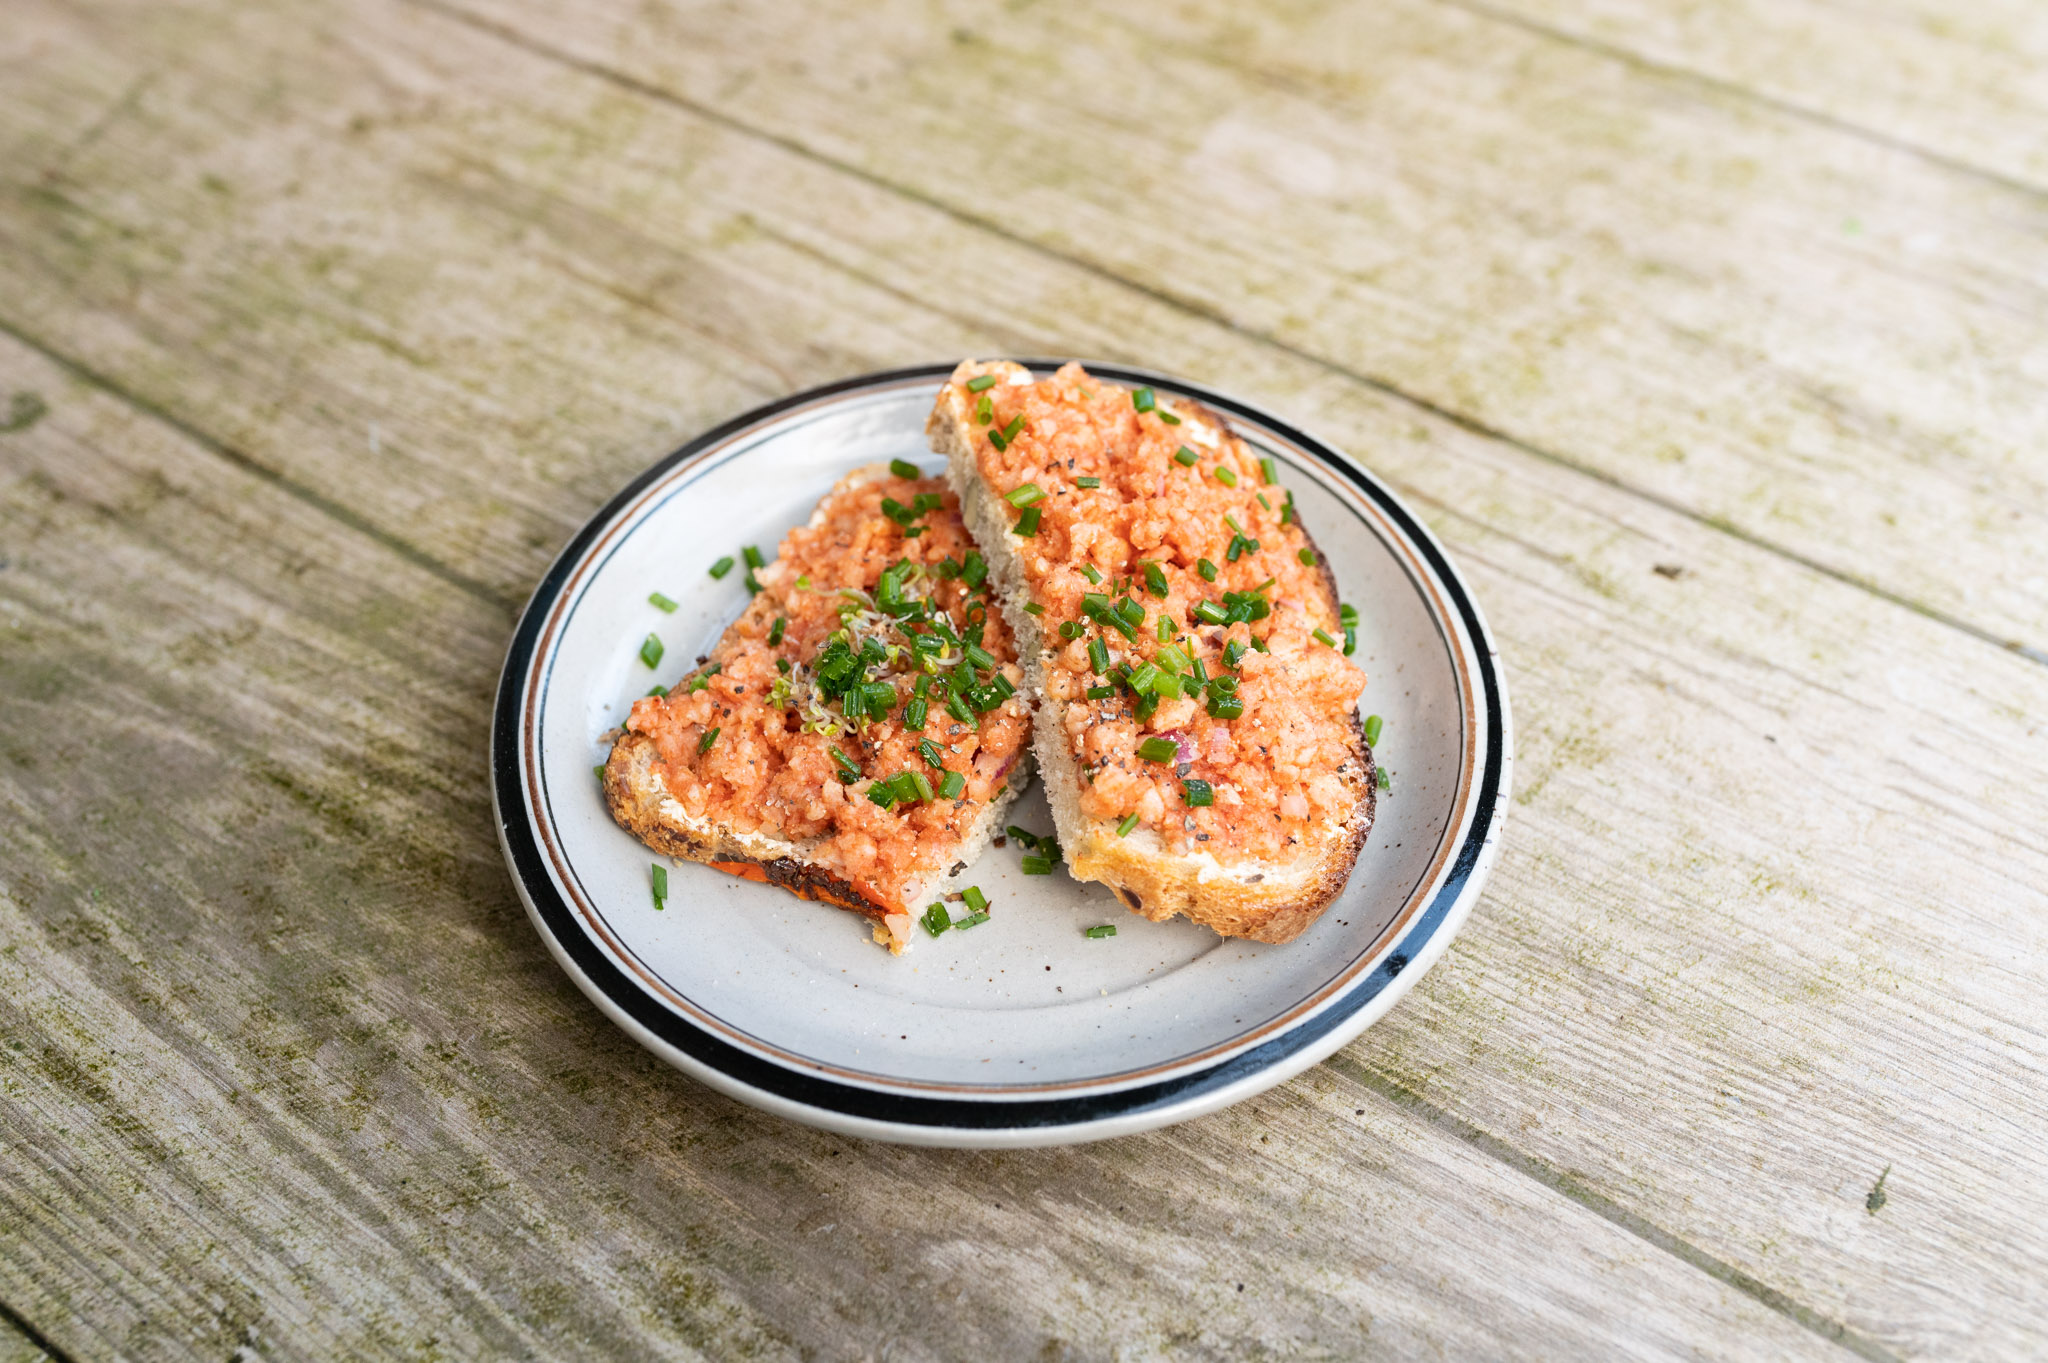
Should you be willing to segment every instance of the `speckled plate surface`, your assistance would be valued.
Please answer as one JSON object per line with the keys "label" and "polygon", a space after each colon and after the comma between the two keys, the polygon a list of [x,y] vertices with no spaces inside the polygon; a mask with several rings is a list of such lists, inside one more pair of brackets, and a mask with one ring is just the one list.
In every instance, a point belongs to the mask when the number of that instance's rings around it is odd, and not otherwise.
{"label": "speckled plate surface", "polygon": [[[493,786],[502,844],[532,921],[566,971],[630,1035],[690,1075],[747,1102],[804,1122],[870,1138],[957,1146],[1028,1146],[1101,1138],[1182,1120],[1251,1096],[1320,1060],[1380,1017],[1440,954],[1476,898],[1498,843],[1512,758],[1507,699],[1481,613],[1439,545],[1393,495],[1345,454],[1240,401],[1160,375],[1091,364],[1102,378],[1193,398],[1224,414],[1261,454],[1271,454],[1361,623],[1356,660],[1370,677],[1361,704],[1385,719],[1376,757],[1393,777],[1344,895],[1296,942],[1278,946],[1226,940],[1183,921],[1152,924],[1122,909],[1102,887],[1019,873],[1017,848],[991,849],[967,876],[990,896],[991,922],[917,943],[900,959],[871,943],[866,919],[687,863],[672,867],[665,911],[650,900],[650,852],[611,822],[593,773],[607,732],[651,685],[674,683],[746,603],[740,572],[713,581],[706,566],[750,543],[771,550],[846,470],[899,457],[936,471],[921,430],[948,364],[852,379],[771,404],[708,433],[659,462],[587,524],[545,576],[518,625],[501,678],[493,721]],[[1014,808],[1012,822],[1050,833],[1051,818],[1036,788]],[[667,645],[660,668],[649,670],[638,651],[650,631]],[[648,603],[653,590],[680,603],[671,615]],[[1087,939],[1085,928],[1114,922],[1115,937]]]}

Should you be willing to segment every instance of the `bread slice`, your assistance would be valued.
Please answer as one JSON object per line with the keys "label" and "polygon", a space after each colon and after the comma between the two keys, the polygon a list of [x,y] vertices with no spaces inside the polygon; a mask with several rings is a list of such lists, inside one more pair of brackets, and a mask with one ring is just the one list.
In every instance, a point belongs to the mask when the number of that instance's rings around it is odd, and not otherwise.
{"label": "bread slice", "polygon": [[[1358,718],[1357,697],[1366,677],[1350,664],[1334,579],[1278,485],[1220,417],[1194,403],[1099,382],[1075,364],[1040,382],[1015,363],[966,361],[943,387],[926,427],[934,450],[944,455],[969,528],[988,559],[1031,691],[1040,701],[1034,744],[1071,874],[1108,885],[1129,909],[1157,922],[1180,913],[1224,935],[1278,943],[1296,938],[1342,890],[1368,835],[1375,810],[1375,767]],[[1128,599],[1143,609],[1142,623],[1114,626],[1102,609]],[[1154,683],[1150,702],[1123,680],[1146,680],[1146,666],[1182,679]],[[1169,762],[1148,759],[1145,740],[1173,740]],[[1174,654],[1156,637],[1161,613],[1172,622]]]}
{"label": "bread slice", "polygon": [[[1029,709],[1008,628],[995,610],[953,495],[936,479],[906,479],[879,465],[855,471],[831,489],[809,522],[786,536],[775,560],[753,574],[760,590],[699,666],[667,693],[638,700],[603,769],[603,789],[614,819],[654,850],[863,914],[875,921],[874,938],[899,953],[909,944],[915,916],[943,895],[946,881],[978,857],[1030,776]],[[876,786],[912,770],[922,775],[931,797],[877,802]],[[865,664],[834,649],[856,653],[873,637],[885,656]],[[911,640],[918,634],[935,635],[929,671]],[[996,666],[976,670],[966,642],[977,642]],[[954,638],[947,643],[922,616],[937,612]],[[850,681],[871,687],[859,702],[838,694]],[[955,705],[944,679],[972,677]],[[958,794],[946,799],[944,786],[957,778]],[[884,704],[871,688],[893,689]],[[912,691],[925,678],[922,706]]]}

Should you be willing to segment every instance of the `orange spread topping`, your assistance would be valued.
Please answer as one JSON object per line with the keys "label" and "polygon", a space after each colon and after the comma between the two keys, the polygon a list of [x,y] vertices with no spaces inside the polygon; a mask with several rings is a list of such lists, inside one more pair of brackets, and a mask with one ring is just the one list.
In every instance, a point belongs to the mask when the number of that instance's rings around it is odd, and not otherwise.
{"label": "orange spread topping", "polygon": [[[979,431],[974,446],[982,476],[997,495],[1016,494],[1039,512],[1035,536],[1011,539],[1046,636],[1048,699],[1066,702],[1066,737],[1082,769],[1081,809],[1090,819],[1120,822],[1134,814],[1177,854],[1207,851],[1221,861],[1290,859],[1310,832],[1351,816],[1359,799],[1356,703],[1366,677],[1340,651],[1345,636],[1332,587],[1279,486],[1266,484],[1258,458],[1212,416],[1096,379],[1070,364],[1048,379],[1027,384],[1004,382],[964,396]],[[1180,695],[1138,696],[1113,674],[1150,664],[1182,678]],[[1137,602],[1144,615],[1127,633],[1100,618],[1104,603]],[[1227,695],[1195,681],[1196,659],[1208,677],[1235,678],[1239,716]],[[1146,739],[1171,738],[1176,751],[1163,763],[1141,755]],[[1090,658],[1090,640],[1100,640],[1110,665],[1106,676]],[[1259,618],[1209,622],[1235,605]],[[1080,637],[1061,637],[1065,622],[1078,622]],[[1024,513],[1001,506],[1013,524]]]}
{"label": "orange spread topping", "polygon": [[[979,625],[980,644],[1013,688],[1021,679],[1009,630],[985,593],[939,571],[940,564],[962,565],[973,548],[960,519],[957,501],[941,482],[889,476],[840,485],[822,502],[816,523],[791,530],[772,562],[755,574],[762,589],[700,667],[665,696],[637,700],[625,727],[656,739],[660,773],[671,795],[693,816],[713,818],[741,831],[809,844],[804,855],[878,903],[902,911],[910,882],[948,868],[980,810],[1003,783],[1029,736],[1030,717],[1024,696],[1014,695],[963,722],[948,710],[943,689],[929,690],[923,726],[905,727],[918,676],[957,677],[967,666],[960,645],[947,645],[952,666],[921,667],[900,620],[872,604],[885,571],[907,560],[905,596],[923,599],[965,643]],[[862,669],[862,677],[895,693],[885,717],[847,720],[843,704],[821,691],[811,667],[836,636],[855,651],[869,638],[895,653]],[[867,797],[877,781],[908,771],[923,773],[934,797],[882,806]],[[883,512],[884,498],[910,508],[920,494],[939,499],[935,508],[914,519],[925,528],[914,537]],[[960,795],[945,799],[938,790],[953,771],[961,775]],[[928,740],[943,764],[933,767],[919,740]]]}

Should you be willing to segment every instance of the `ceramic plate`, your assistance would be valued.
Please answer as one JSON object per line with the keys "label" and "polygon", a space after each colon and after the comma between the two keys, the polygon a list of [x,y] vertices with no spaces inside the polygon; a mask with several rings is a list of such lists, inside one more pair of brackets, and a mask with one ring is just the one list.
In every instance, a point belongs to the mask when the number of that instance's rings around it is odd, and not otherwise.
{"label": "ceramic plate", "polygon": [[[990,849],[967,876],[993,903],[990,923],[917,941],[900,959],[872,943],[866,919],[687,863],[669,869],[667,908],[657,911],[649,892],[651,853],[611,821],[592,770],[634,699],[686,672],[748,600],[738,571],[714,581],[706,566],[750,543],[770,551],[841,475],[858,466],[902,457],[936,472],[922,426],[949,365],[879,373],[769,404],[693,441],[638,478],[581,531],[541,582],[516,631],[498,689],[493,732],[493,791],[505,854],[533,922],[564,970],[627,1033],[681,1070],[741,1100],[800,1121],[870,1138],[958,1146],[1030,1146],[1100,1138],[1184,1120],[1255,1094],[1314,1064],[1366,1028],[1440,955],[1478,894],[1499,839],[1511,764],[1508,705],[1482,615],[1438,543],[1383,485],[1345,455],[1252,406],[1167,376],[1090,365],[1102,378],[1193,398],[1226,415],[1260,454],[1271,454],[1361,623],[1355,660],[1369,674],[1362,707],[1385,718],[1377,759],[1393,778],[1343,896],[1293,944],[1229,941],[1184,921],[1153,924],[1122,909],[1103,887],[1019,873],[1019,848]],[[1017,803],[1010,821],[1051,833],[1051,816],[1036,788]],[[639,657],[650,631],[667,645],[658,670]],[[654,590],[680,604],[671,614],[648,603]],[[1117,935],[1090,940],[1084,929],[1106,922]]]}

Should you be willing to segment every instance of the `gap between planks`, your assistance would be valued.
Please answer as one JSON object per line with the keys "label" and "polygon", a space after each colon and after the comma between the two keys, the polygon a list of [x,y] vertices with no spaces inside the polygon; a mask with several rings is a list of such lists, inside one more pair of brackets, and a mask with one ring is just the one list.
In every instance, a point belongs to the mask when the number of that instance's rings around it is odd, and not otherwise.
{"label": "gap between planks", "polygon": [[[1904,1363],[1899,1355],[1614,1202],[1565,1172],[1441,1108],[1342,1051],[1323,1065],[1420,1117],[1499,1164],[1568,1199],[1664,1253],[1753,1300],[1829,1342],[1876,1363]],[[1371,377],[1353,373],[1285,342],[1246,331],[1202,308],[966,217],[917,194],[811,154],[802,148],[634,82],[564,56],[571,65],[702,116],[948,214],[1026,248],[1196,316],[1447,420],[1460,428],[1573,471],[1988,642],[2002,643],[1986,632],[1683,507],[1501,433]],[[85,383],[187,439],[211,455],[261,480],[467,595],[510,614],[519,604],[375,525],[340,503],[275,471],[0,317],[0,331]],[[53,1359],[73,1362],[2,1301],[0,1321],[12,1324]],[[407,2],[473,22],[431,0]],[[2003,644],[2041,663],[2048,657],[2017,645]]]}
{"label": "gap between planks", "polygon": [[[1411,392],[1389,380],[1347,366],[1269,332],[1248,327],[1202,302],[1126,277],[1083,256],[1067,253],[913,188],[818,151],[799,140],[769,131],[602,63],[579,57],[443,0],[403,0],[407,4],[445,17],[538,57],[702,119],[948,217],[1032,253],[1134,293],[1449,422],[1460,429],[1614,488],[1618,491],[2043,666],[2048,666],[2048,650],[1997,634],[1951,614],[1696,509]],[[1901,143],[1899,149],[1949,164],[1937,155]],[[1625,53],[1589,45],[1589,49],[1625,61],[1634,60]],[[1570,37],[1533,26],[1531,30],[1567,42]],[[1664,74],[1666,69],[1644,60],[1644,68]],[[1674,68],[1668,74],[1706,80]],[[2026,193],[2039,196],[2043,191],[2019,184]]]}
{"label": "gap between planks", "polygon": [[12,1356],[6,1336],[11,1331],[22,1342],[40,1352],[35,1360],[21,1354],[23,1363],[42,1363],[43,1359],[55,1363],[76,1363],[71,1355],[60,1349],[31,1323],[4,1301],[0,1299],[0,1359]]}
{"label": "gap between planks", "polygon": [[[1537,20],[1476,0],[1433,0],[1438,4],[1610,60],[1644,73],[1737,100],[1888,150],[1912,156],[1929,164],[2036,200],[2048,200],[2048,188],[1945,153],[1932,147],[1888,133],[1719,77],[1658,59],[1611,42]],[[2036,661],[2045,661],[2041,655],[2028,651]]]}

